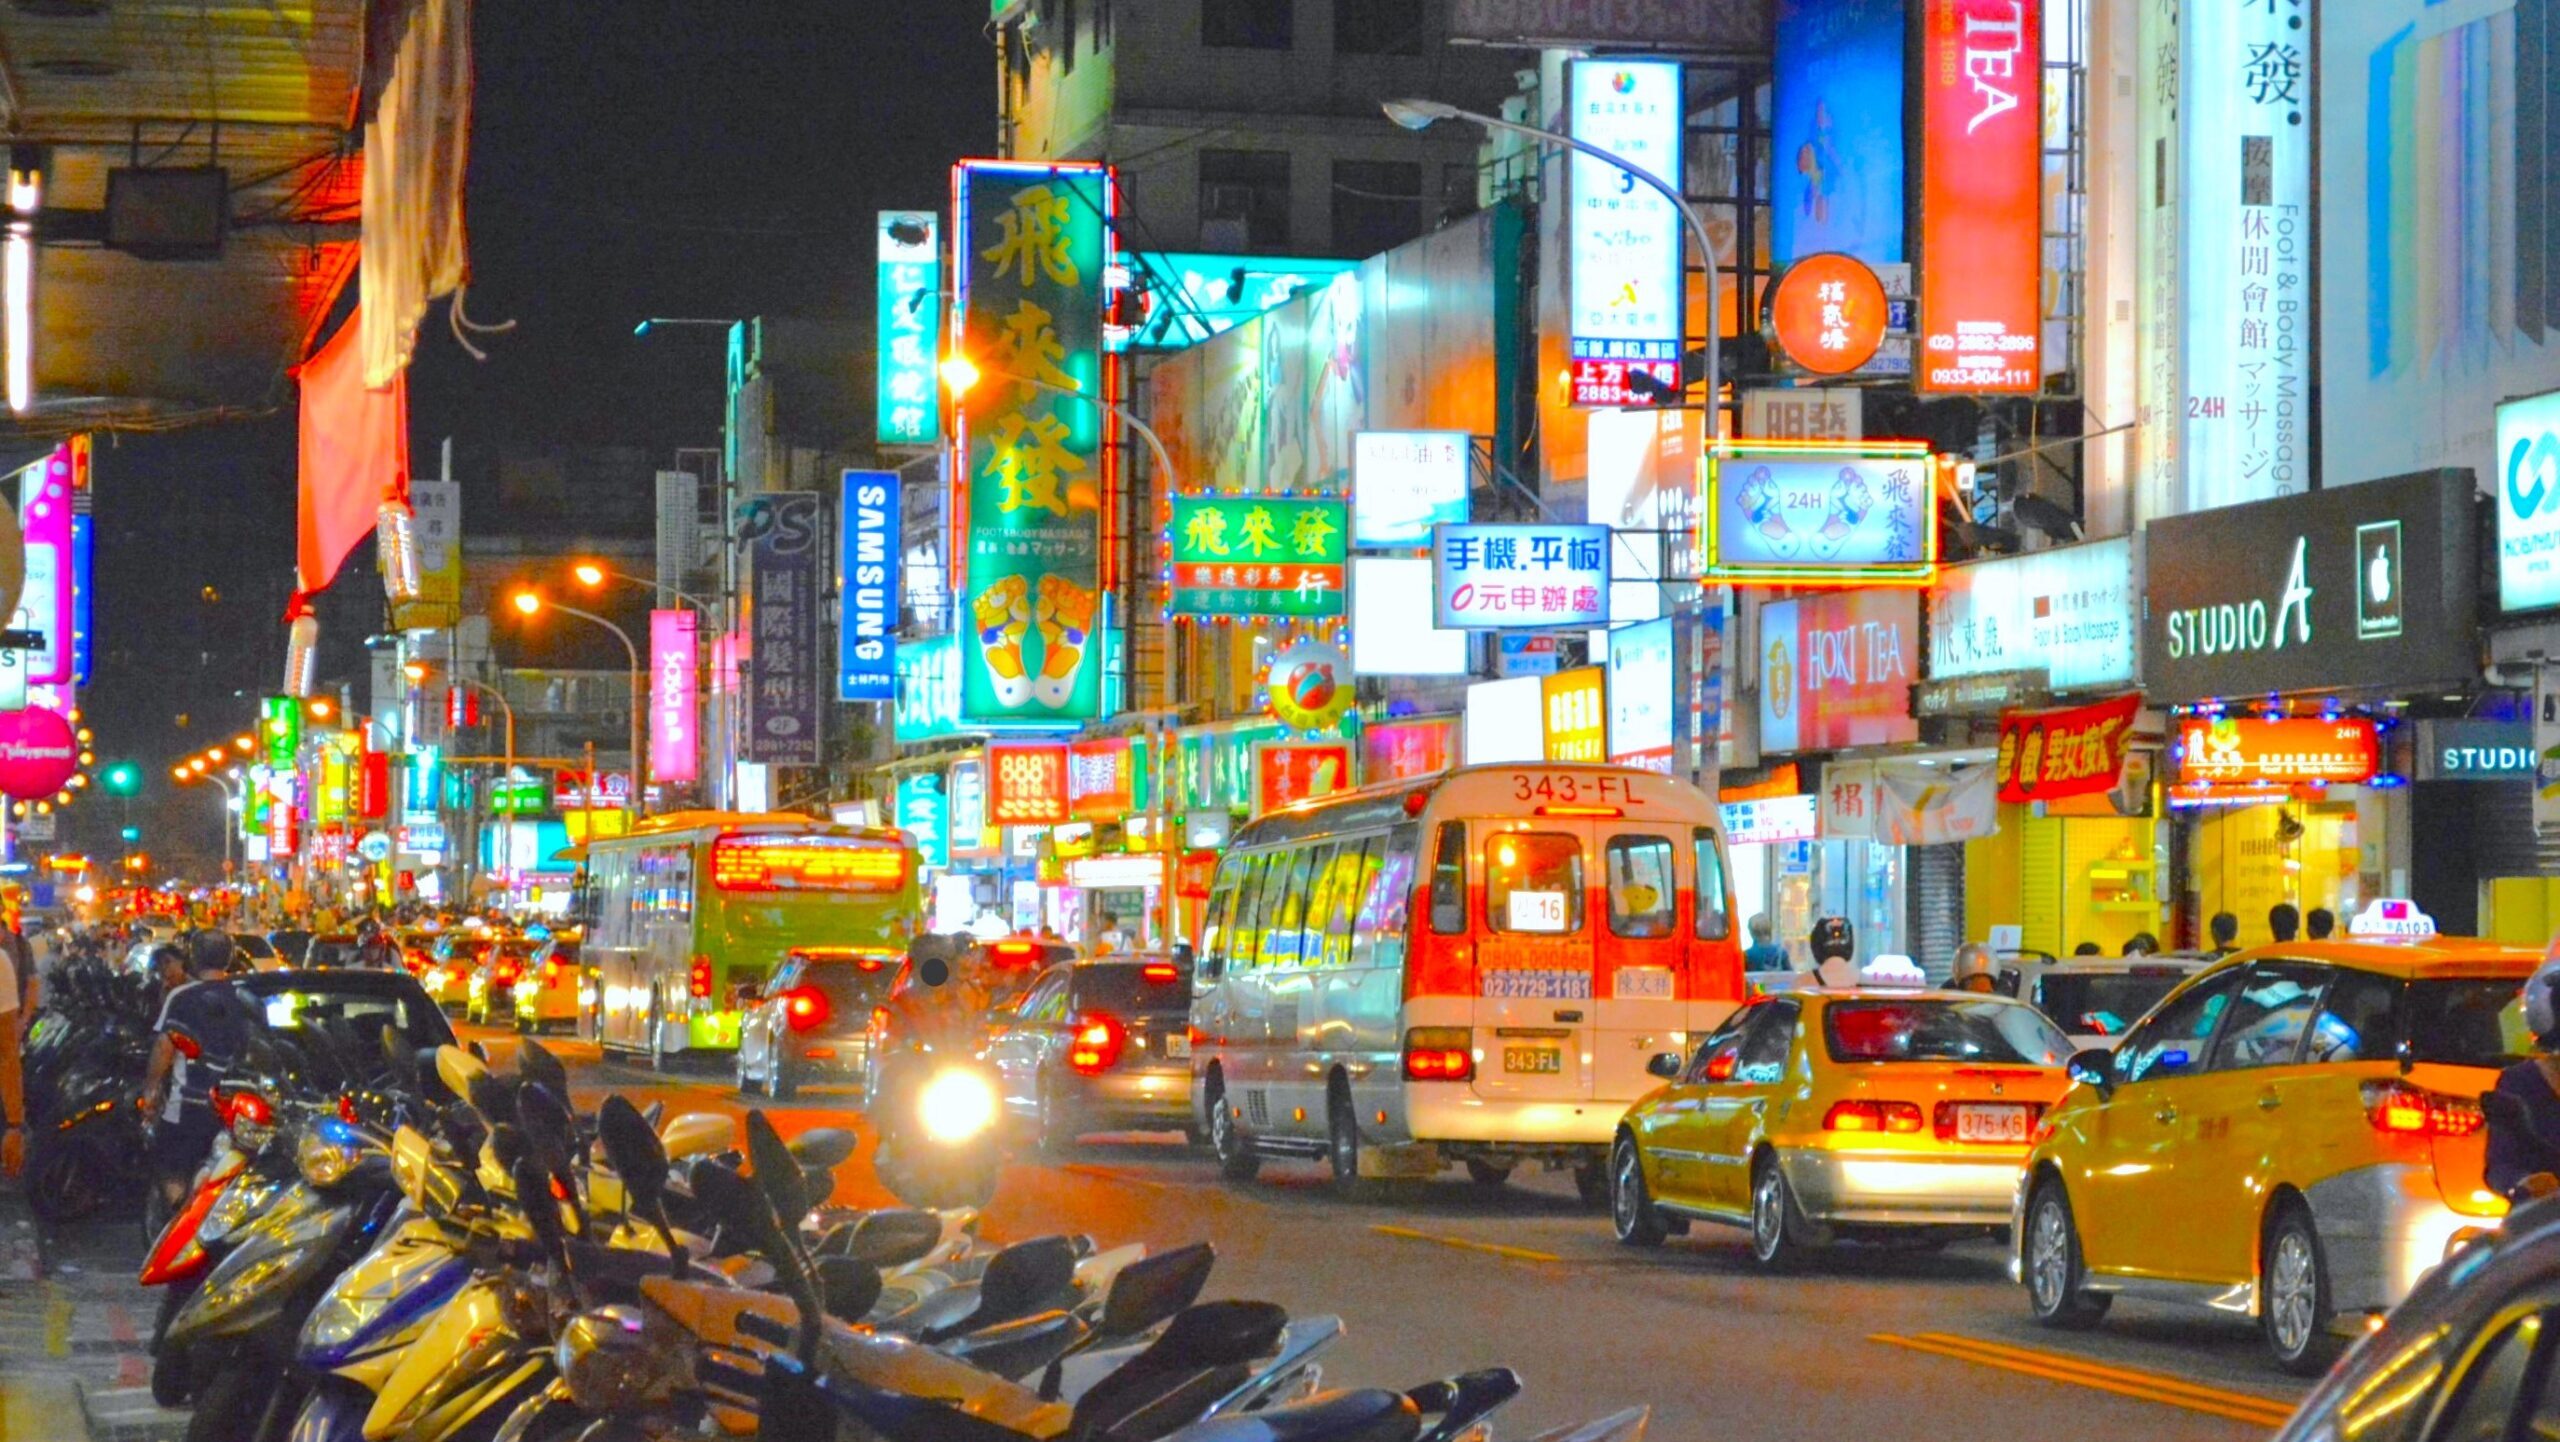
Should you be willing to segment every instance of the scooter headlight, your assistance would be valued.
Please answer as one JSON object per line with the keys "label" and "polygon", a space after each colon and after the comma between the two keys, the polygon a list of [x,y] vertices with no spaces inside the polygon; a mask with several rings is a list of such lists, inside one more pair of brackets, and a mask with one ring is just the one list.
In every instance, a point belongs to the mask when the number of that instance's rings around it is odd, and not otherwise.
{"label": "scooter headlight", "polygon": [[221,1242],[266,1210],[283,1188],[282,1182],[255,1172],[245,1172],[231,1181],[209,1211],[199,1229],[198,1238],[203,1245]]}
{"label": "scooter headlight", "polygon": [[970,1141],[989,1131],[997,1120],[999,1105],[994,1087],[985,1076],[974,1070],[954,1068],[935,1073],[922,1087],[917,1102],[917,1119],[928,1139],[949,1146]]}
{"label": "scooter headlight", "polygon": [[687,1379],[690,1368],[680,1339],[654,1334],[648,1315],[639,1308],[614,1304],[576,1315],[563,1327],[554,1348],[554,1361],[572,1401],[584,1411],[605,1415],[635,1411],[665,1403]]}
{"label": "scooter headlight", "polygon": [[304,1130],[296,1143],[296,1160],[303,1178],[315,1187],[326,1189],[336,1186],[363,1160],[364,1150],[359,1146],[315,1126]]}

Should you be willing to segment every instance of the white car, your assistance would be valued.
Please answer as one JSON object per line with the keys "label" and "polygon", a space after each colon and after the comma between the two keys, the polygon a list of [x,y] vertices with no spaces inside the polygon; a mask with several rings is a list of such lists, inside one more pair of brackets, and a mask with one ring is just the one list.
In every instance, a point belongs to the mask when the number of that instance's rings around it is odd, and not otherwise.
{"label": "white car", "polygon": [[2126,1032],[2184,979],[2212,964],[2208,958],[2190,952],[2131,956],[2084,956],[2045,961],[2010,962],[2022,973],[2020,996],[2032,1003],[2084,1049],[2112,1049]]}

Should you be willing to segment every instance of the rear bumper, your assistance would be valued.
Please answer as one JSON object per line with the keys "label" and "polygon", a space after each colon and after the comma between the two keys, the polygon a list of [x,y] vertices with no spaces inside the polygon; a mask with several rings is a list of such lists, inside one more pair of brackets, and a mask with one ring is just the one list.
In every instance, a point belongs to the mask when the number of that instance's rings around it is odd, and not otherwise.
{"label": "rear bumper", "polygon": [[850,1036],[788,1036],[780,1043],[791,1057],[793,1067],[803,1075],[825,1075],[859,1078],[867,1071],[869,1056],[868,1036],[857,1034]]}
{"label": "rear bumper", "polygon": [[1617,1124],[1631,1104],[1629,1100],[1512,1101],[1482,1099],[1458,1083],[1412,1083],[1405,1086],[1407,1130],[1414,1141],[1510,1144],[1528,1148],[1563,1146],[1606,1148],[1613,1140]]}
{"label": "rear bumper", "polygon": [[1985,1158],[1905,1152],[1856,1152],[1781,1148],[1778,1158],[1799,1206],[1812,1221],[1850,1224],[2005,1226],[2010,1222],[2022,1160],[2019,1154]]}
{"label": "rear bumper", "polygon": [[2312,1185],[2306,1190],[2327,1268],[2334,1307],[2341,1313],[2381,1311],[2397,1305],[2458,1241],[2499,1226],[2501,1217],[2459,1214],[2443,1202],[2432,1166],[2386,1163],[2357,1168]]}
{"label": "rear bumper", "polygon": [[1089,1078],[1066,1072],[1061,1091],[1087,1119],[1154,1123],[1168,1128],[1191,1126],[1190,1071],[1153,1067],[1140,1070],[1116,1070]]}

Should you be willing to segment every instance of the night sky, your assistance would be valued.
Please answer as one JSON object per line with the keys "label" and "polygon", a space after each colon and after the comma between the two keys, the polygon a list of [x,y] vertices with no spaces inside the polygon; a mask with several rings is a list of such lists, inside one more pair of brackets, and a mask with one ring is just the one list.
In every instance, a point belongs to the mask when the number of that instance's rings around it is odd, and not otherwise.
{"label": "night sky", "polygon": [[[609,20],[575,0],[509,0],[475,7],[478,96],[468,200],[473,272],[467,309],[476,321],[516,320],[513,333],[483,339],[490,360],[476,364],[455,346],[440,305],[424,324],[411,384],[413,470],[433,476],[440,437],[455,436],[468,530],[511,530],[490,483],[495,455],[563,444],[634,444],[655,453],[718,443],[725,350],[717,331],[686,328],[634,339],[633,326],[647,316],[805,316],[869,332],[874,211],[943,206],[950,161],[993,145],[994,59],[978,4],[878,7],[860,0],[615,0]],[[103,760],[139,760],[149,783],[136,811],[154,849],[217,856],[216,804],[207,790],[172,790],[169,763],[243,731],[259,697],[279,684],[294,542],[294,423],[290,403],[267,421],[161,436],[99,439],[95,471],[99,522],[98,667],[84,704]],[[359,549],[322,605],[325,680],[362,684],[360,641],[384,619],[368,547]],[[88,801],[75,808],[68,840],[111,851],[121,817]],[[222,498],[221,506],[170,505],[176,495]]]}

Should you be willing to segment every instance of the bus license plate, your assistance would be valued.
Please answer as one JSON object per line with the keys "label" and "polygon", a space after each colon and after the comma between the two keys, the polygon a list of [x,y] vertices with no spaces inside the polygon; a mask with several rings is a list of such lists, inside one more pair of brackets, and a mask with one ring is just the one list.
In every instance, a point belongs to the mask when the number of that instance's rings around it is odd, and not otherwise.
{"label": "bus license plate", "polygon": [[1162,1039],[1164,1054],[1170,1059],[1187,1059],[1192,1055],[1191,1040],[1186,1032],[1167,1033]]}
{"label": "bus license plate", "polygon": [[1515,1046],[1504,1049],[1504,1067],[1506,1072],[1521,1074],[1561,1074],[1561,1050],[1553,1047]]}
{"label": "bus license plate", "polygon": [[2024,1143],[2028,1136],[2028,1109],[2017,1106],[1959,1105],[1956,1114],[1956,1137],[1961,1142],[1998,1143]]}

